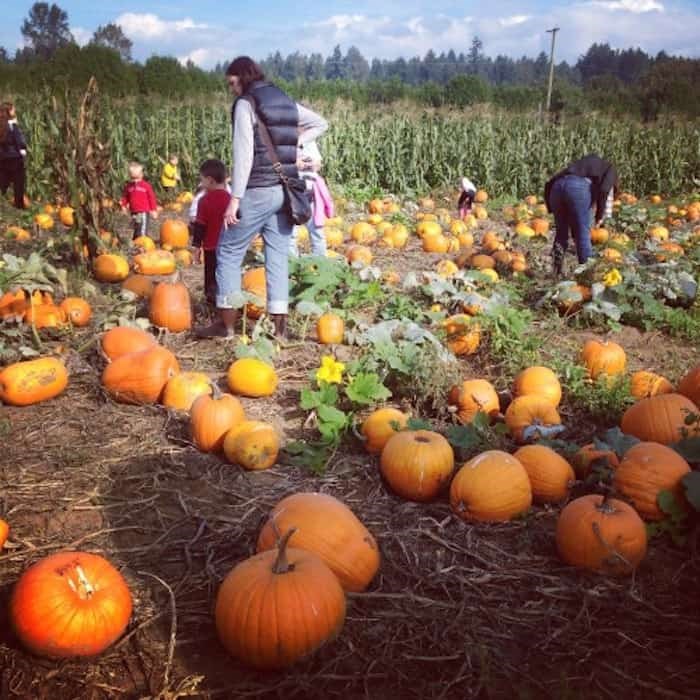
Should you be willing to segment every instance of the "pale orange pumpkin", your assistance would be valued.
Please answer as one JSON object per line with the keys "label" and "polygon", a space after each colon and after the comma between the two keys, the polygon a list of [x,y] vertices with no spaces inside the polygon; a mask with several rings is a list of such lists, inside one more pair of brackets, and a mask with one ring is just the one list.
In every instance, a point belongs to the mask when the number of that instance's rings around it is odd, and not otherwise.
{"label": "pale orange pumpkin", "polygon": [[460,386],[453,387],[448,398],[448,404],[458,407],[457,416],[460,422],[464,424],[471,423],[480,411],[491,417],[499,413],[499,397],[493,385],[487,381],[482,379],[465,380]]}
{"label": "pale orange pumpkin", "polygon": [[132,274],[122,283],[121,288],[131,292],[140,298],[149,299],[153,293],[154,285],[153,281],[148,276],[136,274]]}
{"label": "pale orange pumpkin", "polygon": [[372,251],[364,245],[350,245],[346,251],[346,258],[351,264],[357,262],[361,263],[364,265],[370,265],[373,259]]}
{"label": "pale orange pumpkin", "polygon": [[408,416],[399,410],[391,407],[374,410],[364,421],[361,428],[361,433],[366,439],[364,445],[366,450],[371,454],[380,454],[386,443],[395,433],[405,428],[408,422]]}
{"label": "pale orange pumpkin", "polygon": [[532,366],[520,372],[516,377],[514,383],[513,392],[515,396],[532,395],[538,395],[550,401],[555,407],[559,406],[562,394],[560,382],[554,372],[549,368],[541,366]]}
{"label": "pale orange pumpkin", "polygon": [[173,253],[169,251],[160,249],[156,249],[136,255],[133,259],[133,267],[135,272],[145,275],[170,275],[176,270],[176,262]]}
{"label": "pale orange pumpkin", "polygon": [[518,449],[513,455],[524,467],[530,480],[534,500],[539,503],[558,503],[567,498],[571,486],[575,480],[575,474],[573,469],[566,459],[550,448],[542,445],[527,445]]}
{"label": "pale orange pumpkin", "polygon": [[24,314],[24,322],[28,324],[33,325],[38,329],[51,328],[59,328],[66,324],[66,312],[61,308],[52,304],[43,304],[41,305],[31,305]]}
{"label": "pale orange pumpkin", "polygon": [[319,343],[324,344],[339,344],[343,342],[344,332],[344,322],[342,318],[336,314],[328,312],[321,315],[317,321],[316,330]]}
{"label": "pale orange pumpkin", "polygon": [[280,447],[280,440],[276,430],[271,424],[262,421],[244,420],[231,428],[226,435],[223,442],[223,451],[229,462],[239,465],[246,469],[255,471],[267,469],[274,465],[277,459]]}
{"label": "pale orange pumpkin", "polygon": [[185,411],[189,411],[195,400],[202,396],[212,394],[212,385],[211,380],[205,373],[190,371],[177,374],[169,379],[164,388],[161,401],[165,407],[175,410]]}
{"label": "pale orange pumpkin", "polygon": [[228,386],[234,394],[252,397],[259,397],[272,395],[277,388],[278,380],[274,367],[256,358],[246,357],[234,361],[230,366],[227,373]]}
{"label": "pale orange pumpkin", "polygon": [[52,357],[37,358],[8,365],[0,370],[0,400],[5,403],[16,406],[24,406],[33,404],[53,398],[57,396],[64,391],[68,383],[68,373],[66,367],[60,359]]}
{"label": "pale orange pumpkin", "polygon": [[469,355],[475,353],[479,346],[481,335],[479,323],[475,321],[472,317],[466,314],[457,314],[446,319],[441,323],[446,333],[446,343],[448,348],[457,356]]}
{"label": "pale orange pumpkin", "polygon": [[552,437],[563,430],[560,417],[555,406],[549,400],[537,395],[523,395],[515,398],[508,407],[505,414],[505,422],[514,440],[519,444],[544,437]]}
{"label": "pale orange pumpkin", "polygon": [[674,389],[671,383],[664,377],[653,372],[641,370],[632,374],[631,378],[630,391],[633,397],[637,399],[647,398],[658,394],[673,393]]}
{"label": "pale orange pumpkin", "polygon": [[105,254],[97,256],[93,263],[93,271],[96,279],[101,282],[120,282],[127,278],[129,271],[128,261],[123,256],[116,254]]}

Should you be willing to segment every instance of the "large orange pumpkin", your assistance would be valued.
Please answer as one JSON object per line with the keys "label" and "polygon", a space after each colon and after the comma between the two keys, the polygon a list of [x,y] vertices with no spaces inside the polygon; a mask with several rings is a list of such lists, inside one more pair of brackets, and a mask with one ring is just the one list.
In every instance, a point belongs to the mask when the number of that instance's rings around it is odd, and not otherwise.
{"label": "large orange pumpkin", "polygon": [[165,219],[162,223],[160,229],[160,240],[161,246],[168,245],[172,248],[183,248],[187,247],[189,240],[189,233],[187,225],[182,221],[175,219]]}
{"label": "large orange pumpkin", "polygon": [[453,388],[448,397],[449,404],[458,407],[457,416],[460,422],[464,424],[471,423],[480,411],[491,417],[499,413],[499,397],[493,385],[487,381],[482,379],[466,380],[459,386]]}
{"label": "large orange pumpkin", "polygon": [[627,409],[622,418],[621,427],[623,432],[636,437],[643,441],[656,442],[667,445],[682,439],[682,430],[685,429],[691,432],[691,426],[685,426],[684,421],[689,414],[699,414],[700,410],[691,400],[680,394],[671,393],[658,395],[640,400]]}
{"label": "large orange pumpkin", "polygon": [[419,430],[417,431],[400,431],[388,439],[381,453],[380,462],[380,471],[392,489],[401,497],[416,501],[427,501],[433,499],[450,479],[454,466],[454,454],[451,446],[443,436],[431,431]]}
{"label": "large orange pumpkin", "polygon": [[207,375],[201,372],[190,371],[188,372],[182,372],[169,379],[164,388],[162,396],[162,401],[163,405],[174,410],[189,411],[194,401],[201,396],[212,394],[211,380]]}
{"label": "large orange pumpkin", "polygon": [[678,392],[693,401],[696,405],[700,405],[700,362],[696,366],[689,370],[687,374],[680,380],[678,387]]}
{"label": "large orange pumpkin", "polygon": [[294,529],[290,542],[293,546],[312,552],[320,557],[337,576],[343,588],[347,591],[359,592],[365,590],[377,572],[380,564],[380,555],[376,541],[364,525],[346,505],[331,495],[319,493],[296,493],[281,500],[274,508],[259,535],[257,545],[257,552],[272,549],[276,544],[275,528],[279,533]]}
{"label": "large orange pumpkin", "polygon": [[550,401],[555,407],[559,406],[562,394],[561,385],[556,375],[551,369],[541,366],[532,366],[520,372],[516,377],[514,383],[514,396],[533,395],[538,395]]}
{"label": "large orange pumpkin", "polygon": [[596,380],[599,376],[606,375],[609,379],[625,372],[626,365],[626,355],[624,349],[618,344],[611,341],[600,341],[592,339],[585,342],[582,352],[582,360],[588,371],[590,378]]}
{"label": "large orange pumpkin", "polygon": [[566,563],[578,567],[613,575],[630,574],[645,557],[647,546],[647,535],[644,523],[632,507],[618,499],[606,499],[600,495],[586,495],[571,502],[561,511],[556,528],[556,541],[559,554]]}
{"label": "large orange pumpkin", "polygon": [[362,435],[367,439],[364,444],[366,450],[371,454],[380,454],[386,443],[396,432],[401,430],[406,427],[408,420],[408,416],[399,410],[391,407],[387,407],[376,410],[369,415],[362,424],[361,431]]}
{"label": "large orange pumpkin", "polygon": [[150,310],[149,317],[154,326],[166,329],[175,333],[189,330],[192,325],[192,319],[190,295],[185,283],[179,282],[161,282],[156,285],[150,298]]}
{"label": "large orange pumpkin", "polygon": [[144,350],[158,344],[153,335],[141,329],[127,326],[119,326],[111,329],[104,333],[101,340],[101,346],[103,355],[110,361],[117,359],[123,355]]}
{"label": "large orange pumpkin", "polygon": [[544,437],[554,436],[563,430],[560,417],[555,406],[548,400],[538,395],[523,395],[515,398],[508,407],[505,414],[505,422],[512,436],[519,444]]}
{"label": "large orange pumpkin", "polygon": [[632,374],[631,379],[630,392],[635,399],[647,398],[659,394],[673,393],[674,389],[672,385],[667,379],[662,376],[649,371],[640,370]]}
{"label": "large orange pumpkin", "polygon": [[106,391],[111,395],[114,400],[124,403],[143,404],[152,404],[159,400],[169,379],[179,373],[179,365],[174,355],[167,349],[159,345],[155,345],[142,351],[122,355],[106,366],[102,376],[102,383]]}
{"label": "large orange pumpkin", "polygon": [[0,370],[0,400],[8,404],[18,406],[26,406],[53,398],[58,395],[66,388],[68,381],[68,373],[66,367],[60,359],[52,357],[45,357],[12,364]]}
{"label": "large orange pumpkin", "polygon": [[277,460],[280,447],[280,439],[274,427],[269,423],[263,421],[245,420],[231,427],[223,441],[223,451],[229,462],[239,465],[245,469],[256,471],[267,469],[273,466]]}
{"label": "large orange pumpkin", "polygon": [[61,303],[60,307],[72,325],[78,327],[82,327],[88,325],[92,316],[92,309],[89,303],[84,299],[77,297],[67,297]]}
{"label": "large orange pumpkin", "polygon": [[674,450],[661,444],[652,442],[641,442],[628,449],[614,473],[614,487],[630,500],[643,518],[649,520],[660,520],[666,516],[656,502],[661,491],[671,491],[679,504],[684,502],[681,480],[690,470],[689,464]]}
{"label": "large orange pumpkin", "polygon": [[534,500],[539,503],[558,503],[562,501],[568,496],[570,488],[576,477],[573,469],[566,459],[550,448],[542,445],[527,445],[518,449],[513,455],[524,467],[530,480]]}
{"label": "large orange pumpkin", "polygon": [[450,503],[453,511],[461,518],[468,521],[489,522],[505,522],[530,509],[532,498],[532,491],[527,472],[523,466],[514,456],[500,450],[490,450],[477,455],[462,466],[453,479],[450,489]]}
{"label": "large orange pumpkin", "polygon": [[336,576],[316,554],[305,550],[287,547],[288,538],[294,533],[288,531],[277,549],[260,553],[240,563],[227,575],[218,591],[215,607],[216,627],[220,640],[229,653],[248,665],[263,669],[284,668],[309,655],[340,632],[345,619],[345,594]]}
{"label": "large orange pumpkin", "polygon": [[236,360],[230,366],[227,373],[228,386],[234,394],[252,397],[259,397],[272,395],[277,388],[278,380],[274,367],[256,358],[249,357]]}
{"label": "large orange pumpkin", "polygon": [[204,452],[214,452],[222,449],[225,436],[233,427],[245,420],[245,413],[243,407],[238,399],[230,394],[223,394],[214,383],[213,386],[213,395],[202,395],[195,399],[191,406],[190,413],[190,425],[193,441],[197,448]]}
{"label": "large orange pumpkin", "polygon": [[42,559],[24,572],[15,586],[10,602],[10,619],[18,637],[25,646],[38,655],[60,658],[95,656],[105,650],[119,638],[127,626],[132,610],[132,601],[129,589],[121,574],[103,557],[85,552],[61,552]]}

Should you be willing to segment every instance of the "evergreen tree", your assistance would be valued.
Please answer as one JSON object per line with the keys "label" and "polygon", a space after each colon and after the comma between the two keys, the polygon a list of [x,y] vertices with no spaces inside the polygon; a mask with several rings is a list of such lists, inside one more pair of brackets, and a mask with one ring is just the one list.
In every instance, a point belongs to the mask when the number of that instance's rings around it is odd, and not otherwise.
{"label": "evergreen tree", "polygon": [[49,59],[59,48],[75,41],[69,29],[68,14],[57,5],[43,2],[36,2],[31,8],[21,27],[21,32],[27,45],[38,58]]}

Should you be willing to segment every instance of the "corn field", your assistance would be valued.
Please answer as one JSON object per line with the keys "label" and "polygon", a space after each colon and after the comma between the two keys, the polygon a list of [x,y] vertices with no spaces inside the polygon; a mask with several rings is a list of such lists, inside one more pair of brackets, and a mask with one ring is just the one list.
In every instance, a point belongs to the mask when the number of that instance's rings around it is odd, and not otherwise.
{"label": "corn field", "polygon": [[[662,193],[672,194],[690,190],[700,176],[700,125],[696,123],[662,123],[650,126],[598,117],[579,118],[557,126],[544,123],[535,115],[471,114],[454,111],[428,111],[409,103],[360,110],[344,104],[318,104],[314,107],[328,119],[331,128],[319,143],[325,159],[324,172],[335,188],[349,187],[400,194],[416,194],[446,187],[455,188],[459,177],[466,174],[493,194],[517,196],[540,192],[547,178],[571,160],[593,151],[613,161],[620,171],[622,188],[639,194]],[[126,177],[126,164],[134,158],[145,164],[148,179],[156,181],[168,152],[179,153],[184,185],[190,188],[196,185],[198,162],[211,157],[231,161],[230,105],[218,98],[210,105],[186,105],[138,101],[114,104],[102,97],[102,141],[111,145],[111,179],[115,196]],[[55,173],[47,155],[48,140],[59,135],[50,110],[42,108],[41,101],[27,102],[19,117],[30,139],[29,186],[33,195],[49,196],[55,189]]]}

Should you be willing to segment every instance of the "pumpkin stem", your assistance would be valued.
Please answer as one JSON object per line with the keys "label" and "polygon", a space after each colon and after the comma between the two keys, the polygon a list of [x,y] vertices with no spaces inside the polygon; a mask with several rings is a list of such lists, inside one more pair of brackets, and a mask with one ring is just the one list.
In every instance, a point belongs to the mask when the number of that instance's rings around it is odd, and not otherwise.
{"label": "pumpkin stem", "polygon": [[[625,565],[630,572],[634,568],[630,561],[626,558],[604,539],[601,532],[599,524],[596,522],[592,522],[592,527],[594,534],[603,547],[609,552],[610,556],[606,563],[613,567],[617,566],[619,562]],[[614,509],[608,505],[609,511],[604,512],[614,512]]]}
{"label": "pumpkin stem", "polygon": [[286,556],[286,551],[289,540],[296,530],[296,528],[292,528],[285,533],[285,534],[278,543],[278,550],[277,557],[273,565],[272,571],[276,574],[283,574],[293,570],[295,565],[288,563]]}
{"label": "pumpkin stem", "polygon": [[223,393],[220,388],[217,382],[211,380],[210,384],[212,388],[212,398],[216,400],[221,399],[223,395]]}

